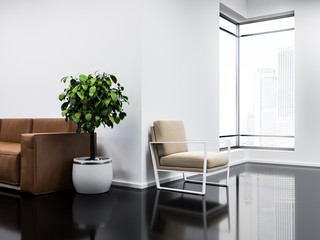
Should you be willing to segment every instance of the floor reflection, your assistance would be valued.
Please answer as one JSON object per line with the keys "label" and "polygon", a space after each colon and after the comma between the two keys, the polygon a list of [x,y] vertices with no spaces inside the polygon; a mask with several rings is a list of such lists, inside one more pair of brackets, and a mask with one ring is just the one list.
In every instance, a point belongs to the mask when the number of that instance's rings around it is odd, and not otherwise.
{"label": "floor reflection", "polygon": [[90,239],[94,240],[98,230],[106,228],[110,222],[112,217],[112,194],[87,195],[79,194],[75,194],[72,207],[72,211],[73,221],[78,230],[80,230],[84,232],[89,231],[90,233]]}
{"label": "floor reflection", "polygon": [[[109,193],[96,195],[85,195],[77,194],[73,191],[66,191],[39,196],[33,196],[0,189],[0,239],[9,240],[48,240],[99,239],[125,240],[129,239],[140,240],[184,239],[243,240],[264,240],[268,239],[277,240],[314,240],[318,239],[320,216],[319,202],[320,198],[320,169],[256,164],[245,164],[231,168],[230,175],[230,184],[228,190],[214,186],[208,186],[205,197],[195,195],[161,191],[151,188],[144,190],[138,190],[113,186]],[[199,184],[184,184],[181,180],[169,184],[174,187],[192,190],[199,190]],[[209,181],[223,181],[226,177],[222,174],[209,177]]]}
{"label": "floor reflection", "polygon": [[91,235],[89,230],[84,231],[77,229],[77,228],[73,221],[72,208],[74,196],[74,192],[62,192],[55,194],[50,194],[43,196],[36,197],[5,192],[1,192],[0,195],[0,233],[1,239],[80,239]]}
{"label": "floor reflection", "polygon": [[[206,196],[198,196],[189,194],[175,193],[161,191],[157,191],[155,201],[151,225],[151,239],[193,239],[189,232],[203,232],[202,236],[197,234],[197,239],[209,239],[207,228],[219,228],[219,223],[224,219],[228,218],[228,228],[230,228],[229,215],[228,199],[223,205],[218,202],[211,201],[206,199]],[[226,189],[227,197],[228,198],[228,192]]]}
{"label": "floor reflection", "polygon": [[253,173],[243,173],[239,175],[239,211],[240,217],[245,216],[246,221],[239,221],[239,226],[242,231],[240,237],[242,239],[286,239],[295,240],[295,178],[292,176],[284,176],[275,174]]}
{"label": "floor reflection", "polygon": [[0,239],[11,240],[21,239],[26,240],[31,240],[44,239],[48,240],[98,239],[147,239],[148,228],[151,223],[145,219],[147,216],[151,216],[152,207],[148,199],[156,193],[152,190],[148,191],[134,190],[127,188],[121,188],[113,187],[110,192],[104,194],[92,195],[88,195],[78,194],[73,191],[64,191],[56,193],[38,196],[33,196],[10,191],[4,189],[0,189]]}

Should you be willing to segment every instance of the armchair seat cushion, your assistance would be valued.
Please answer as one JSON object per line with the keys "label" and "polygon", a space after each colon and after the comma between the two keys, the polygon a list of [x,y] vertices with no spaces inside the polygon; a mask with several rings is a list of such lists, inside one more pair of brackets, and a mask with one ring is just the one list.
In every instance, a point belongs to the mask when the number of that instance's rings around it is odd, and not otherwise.
{"label": "armchair seat cushion", "polygon": [[6,183],[14,185],[19,185],[20,181],[20,162],[21,148],[21,144],[19,143],[7,142],[0,142],[0,167],[1,165],[0,172],[0,183]]}
{"label": "armchair seat cushion", "polygon": [[[168,167],[189,168],[196,168],[203,169],[204,156],[204,152],[200,151],[201,152],[186,152],[176,153],[165,156],[160,159],[160,165],[164,167]],[[229,160],[228,155],[225,153],[207,152],[207,169],[215,168],[227,165]]]}

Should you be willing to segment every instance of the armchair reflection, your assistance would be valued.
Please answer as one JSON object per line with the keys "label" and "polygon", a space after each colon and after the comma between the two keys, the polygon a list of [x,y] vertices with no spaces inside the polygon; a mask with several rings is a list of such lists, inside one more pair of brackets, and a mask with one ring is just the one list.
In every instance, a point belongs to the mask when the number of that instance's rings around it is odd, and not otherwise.
{"label": "armchair reflection", "polygon": [[[208,196],[191,195],[184,193],[175,193],[158,190],[156,194],[152,218],[150,230],[150,239],[193,239],[193,236],[188,235],[191,233],[195,234],[195,232],[203,232],[203,238],[201,238],[201,235],[196,235],[196,239],[210,239],[208,236],[208,229],[220,228],[220,224],[226,220],[227,220],[227,231],[230,231],[229,195],[227,188],[226,188],[226,203],[222,204],[218,202],[210,200]],[[192,227],[193,231],[187,231]]]}

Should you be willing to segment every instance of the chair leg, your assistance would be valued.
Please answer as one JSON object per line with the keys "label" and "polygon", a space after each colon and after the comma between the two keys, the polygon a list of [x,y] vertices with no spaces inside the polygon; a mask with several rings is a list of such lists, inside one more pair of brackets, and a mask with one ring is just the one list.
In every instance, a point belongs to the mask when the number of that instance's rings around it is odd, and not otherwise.
{"label": "chair leg", "polygon": [[156,185],[159,190],[160,184],[159,175],[158,171],[155,171],[154,173],[155,177]]}
{"label": "chair leg", "polygon": [[229,186],[229,181],[230,171],[230,167],[228,166],[227,170],[227,174],[226,185]]}
{"label": "chair leg", "polygon": [[187,178],[185,172],[182,172],[183,177],[184,181],[187,181]]}
{"label": "chair leg", "polygon": [[206,173],[203,173],[202,187],[202,191],[205,196],[206,190],[206,176],[207,178]]}
{"label": "chair leg", "polygon": [[[206,176],[207,178],[206,174],[203,174],[203,180],[201,181],[196,180],[192,181],[194,180],[189,180],[186,175],[185,172],[182,172],[184,181],[184,183],[186,182],[201,183],[202,183],[202,188],[201,195],[205,195],[206,191]],[[195,181],[197,182],[194,182]]]}

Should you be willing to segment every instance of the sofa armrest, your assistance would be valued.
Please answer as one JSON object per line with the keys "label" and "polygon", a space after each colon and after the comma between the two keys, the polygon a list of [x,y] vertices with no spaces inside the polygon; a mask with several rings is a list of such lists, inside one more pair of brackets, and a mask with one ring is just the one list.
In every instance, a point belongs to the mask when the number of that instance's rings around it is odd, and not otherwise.
{"label": "sofa armrest", "polygon": [[21,172],[20,185],[21,191],[31,193],[36,195],[58,191],[72,188],[72,169],[73,157],[89,156],[90,152],[90,134],[80,133],[82,134],[70,133],[30,133],[30,134],[21,134]]}

